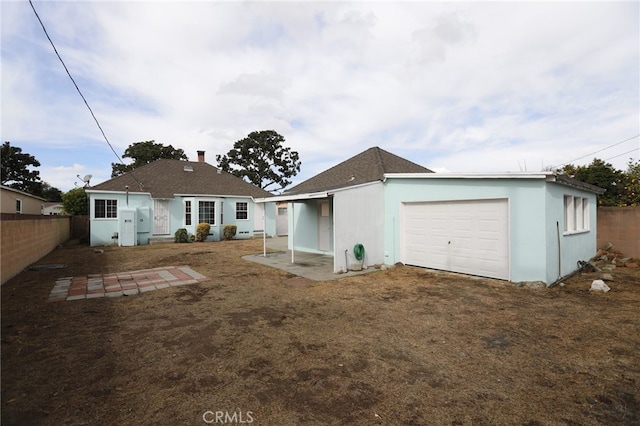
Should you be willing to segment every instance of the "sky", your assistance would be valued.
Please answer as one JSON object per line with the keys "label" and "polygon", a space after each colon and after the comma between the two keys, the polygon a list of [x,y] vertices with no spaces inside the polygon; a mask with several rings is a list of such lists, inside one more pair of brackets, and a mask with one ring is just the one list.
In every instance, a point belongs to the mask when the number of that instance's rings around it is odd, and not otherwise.
{"label": "sky", "polygon": [[41,179],[64,192],[83,184],[81,177],[92,174],[92,186],[109,179],[113,164],[132,143],[150,140],[182,149],[191,161],[197,161],[197,150],[204,150],[208,164],[216,165],[216,155],[228,153],[234,143],[254,131],[274,130],[285,138],[284,145],[298,152],[303,165],[294,185],[375,145],[438,172],[535,172],[569,163],[587,166],[596,156],[625,171],[629,160],[640,160],[640,2],[477,2],[376,2],[102,1],[34,1],[34,6],[58,51],[99,122],[110,147],[53,50],[28,1],[1,1],[1,138],[38,159]]}

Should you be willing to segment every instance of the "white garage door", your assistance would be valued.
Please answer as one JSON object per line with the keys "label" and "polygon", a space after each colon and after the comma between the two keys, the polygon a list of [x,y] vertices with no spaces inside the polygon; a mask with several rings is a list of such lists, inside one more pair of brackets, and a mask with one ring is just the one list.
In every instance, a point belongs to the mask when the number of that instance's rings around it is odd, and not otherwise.
{"label": "white garage door", "polygon": [[409,203],[403,204],[402,240],[404,262],[405,264],[502,279],[509,279],[509,247],[508,202],[505,198],[496,200],[474,200],[439,202]]}

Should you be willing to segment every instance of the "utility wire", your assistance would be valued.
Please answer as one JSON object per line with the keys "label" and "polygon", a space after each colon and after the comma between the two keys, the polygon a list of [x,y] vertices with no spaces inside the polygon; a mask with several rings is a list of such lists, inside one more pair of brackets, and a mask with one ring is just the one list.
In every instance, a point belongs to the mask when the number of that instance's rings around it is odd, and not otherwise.
{"label": "utility wire", "polygon": [[[640,134],[637,134],[637,135],[619,142],[613,144],[601,149],[586,155],[579,157],[575,159],[558,165],[553,167],[555,169],[562,166],[572,163],[578,160],[592,155],[613,147],[629,141],[633,139],[638,138]],[[629,151],[630,152],[634,151],[636,149]],[[623,153],[622,155],[626,154],[627,153]],[[610,158],[614,158],[616,157],[612,157]]]}
{"label": "utility wire", "polygon": [[[66,72],[89,111],[101,133],[106,142],[120,163],[124,165],[124,163],[111,144],[97,118],[80,89],[57,50],[57,49],[48,33],[31,0],[28,1],[47,38],[51,45],[56,55],[62,64]],[[131,170],[129,173],[142,189],[142,184],[135,176]]]}
{"label": "utility wire", "polygon": [[639,148],[635,148],[631,150],[617,155],[612,157],[610,157],[602,161],[607,161],[621,156],[624,155],[631,153],[635,151],[640,151],[640,146]]}

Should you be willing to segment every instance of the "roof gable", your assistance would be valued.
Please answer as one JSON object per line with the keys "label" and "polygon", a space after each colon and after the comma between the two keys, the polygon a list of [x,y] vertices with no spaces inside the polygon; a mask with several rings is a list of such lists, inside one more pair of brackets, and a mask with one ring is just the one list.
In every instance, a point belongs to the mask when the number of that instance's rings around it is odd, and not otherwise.
{"label": "roof gable", "polygon": [[361,153],[297,185],[285,192],[287,194],[313,192],[352,186],[377,181],[383,181],[385,173],[432,173],[432,171],[424,167],[377,147],[372,147]]}
{"label": "roof gable", "polygon": [[229,173],[221,170],[207,163],[165,159],[160,159],[125,174],[93,186],[88,190],[112,191],[125,192],[127,185],[129,192],[137,192],[150,193],[153,198],[174,198],[175,194],[232,196],[247,196],[257,198],[268,197],[272,194]]}

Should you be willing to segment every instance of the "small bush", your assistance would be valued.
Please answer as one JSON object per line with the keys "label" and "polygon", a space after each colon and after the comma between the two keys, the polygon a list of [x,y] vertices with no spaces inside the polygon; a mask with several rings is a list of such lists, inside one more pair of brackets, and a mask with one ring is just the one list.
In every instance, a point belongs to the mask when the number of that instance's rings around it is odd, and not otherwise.
{"label": "small bush", "polygon": [[236,234],[237,230],[237,226],[235,225],[225,225],[223,228],[223,239],[226,240],[231,240]]}
{"label": "small bush", "polygon": [[175,232],[174,237],[174,241],[177,243],[185,243],[189,242],[187,230],[184,228],[180,228]]}
{"label": "small bush", "polygon": [[205,241],[209,234],[210,230],[210,224],[206,223],[200,223],[197,225],[196,234],[196,241],[201,242]]}

